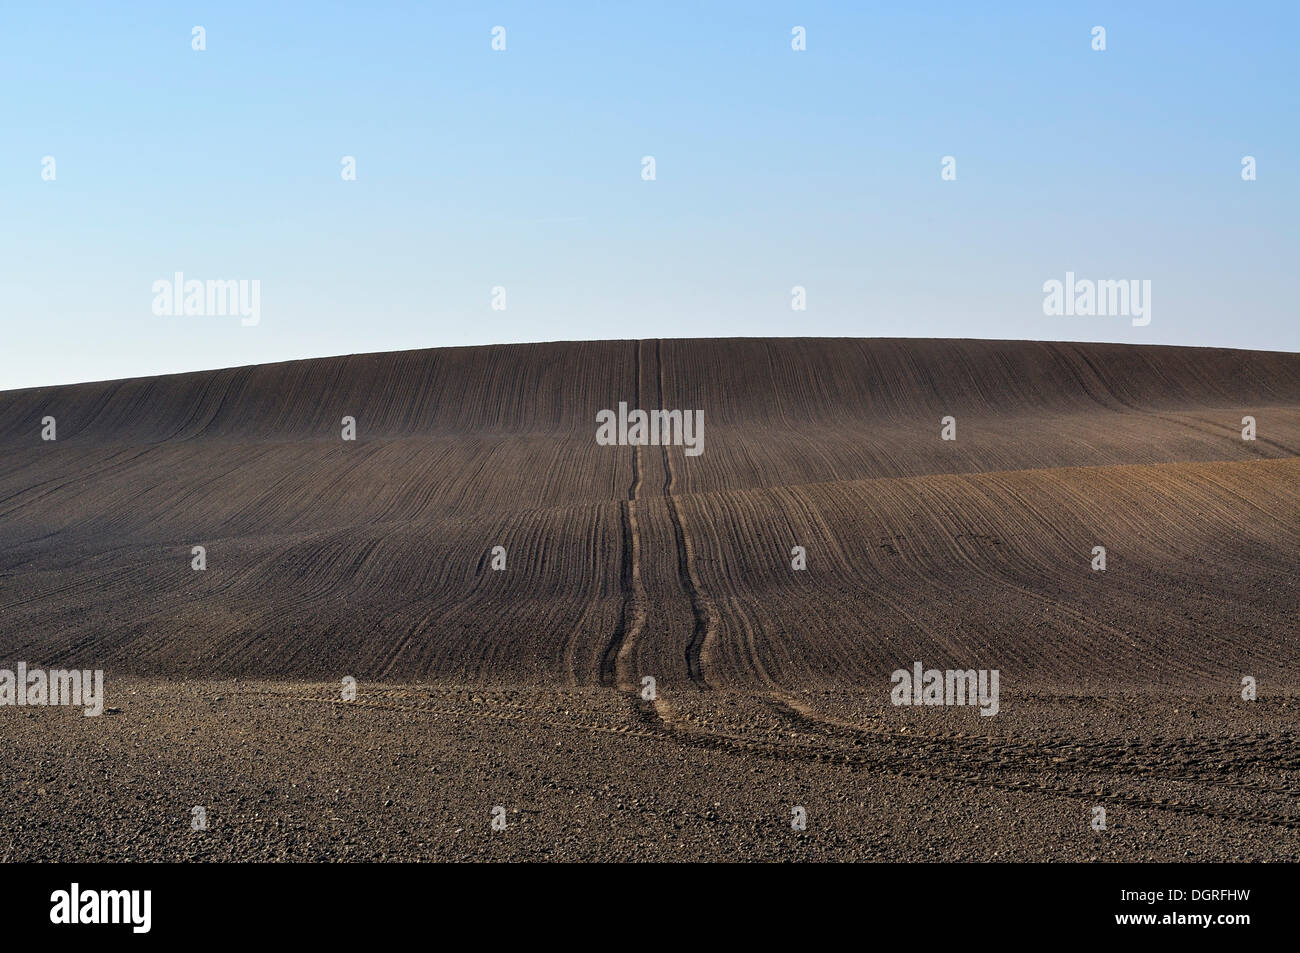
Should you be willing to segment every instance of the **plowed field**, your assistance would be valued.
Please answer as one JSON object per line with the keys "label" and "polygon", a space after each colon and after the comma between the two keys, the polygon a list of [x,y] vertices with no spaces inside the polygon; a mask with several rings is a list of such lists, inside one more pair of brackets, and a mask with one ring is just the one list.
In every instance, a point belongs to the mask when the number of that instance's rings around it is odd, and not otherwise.
{"label": "plowed field", "polygon": [[[0,666],[104,669],[110,715],[0,706],[7,772],[0,782],[0,855],[13,858],[950,859],[1295,859],[1300,856],[1300,354],[1092,344],[915,340],[741,339],[566,343],[411,351],[0,393]],[[891,672],[925,668],[999,671],[1001,709],[891,705]],[[595,415],[620,406],[704,411],[703,448],[598,445]],[[211,829],[191,831],[190,806],[208,805]],[[490,829],[492,806],[507,807],[506,830]],[[356,701],[340,697],[344,676],[361,682]],[[791,829],[792,806],[807,808],[807,830]],[[1108,830],[1091,827],[1093,807],[1106,806]],[[343,417],[356,418],[356,440],[341,439]],[[1258,700],[1241,699],[1245,676],[1257,681]],[[43,418],[57,421],[57,440],[42,440]]]}

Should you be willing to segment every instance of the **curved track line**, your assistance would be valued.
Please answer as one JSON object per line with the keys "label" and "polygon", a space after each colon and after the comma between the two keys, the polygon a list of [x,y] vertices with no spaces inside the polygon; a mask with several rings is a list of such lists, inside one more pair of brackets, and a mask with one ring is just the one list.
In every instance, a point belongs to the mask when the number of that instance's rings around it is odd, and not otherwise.
{"label": "curved track line", "polygon": [[791,721],[813,731],[816,747],[750,737],[741,732],[712,729],[699,722],[673,714],[669,704],[637,705],[637,724],[613,725],[584,721],[564,721],[543,715],[540,711],[517,707],[450,707],[428,703],[402,704],[390,701],[375,701],[359,696],[354,702],[321,695],[276,692],[260,689],[246,693],[261,697],[374,710],[477,718],[508,723],[520,723],[609,735],[664,740],[706,750],[720,750],[765,757],[777,761],[843,765],[852,771],[867,769],[898,777],[965,786],[1099,802],[1300,830],[1300,817],[1266,811],[1231,811],[1169,798],[1145,798],[1093,785],[1087,787],[1049,781],[996,777],[986,772],[1015,770],[985,761],[978,770],[936,770],[925,765],[934,758],[915,754],[891,757],[817,741],[819,722],[808,724],[798,710],[790,706],[786,712]]}
{"label": "curved track line", "polygon": [[[668,444],[663,442],[662,448],[666,475],[664,489],[664,496],[674,534],[677,558],[677,573],[679,581],[689,600],[693,621],[691,635],[685,647],[685,662],[689,679],[697,688],[706,689],[711,687],[704,671],[703,657],[714,630],[709,605],[702,599],[692,563],[693,547],[683,521],[680,508],[673,495],[675,476]],[[658,383],[658,407],[664,408],[664,367],[661,354],[661,341],[655,341],[655,349]]]}
{"label": "curved track line", "polygon": [[[635,691],[635,684],[629,669],[634,646],[644,626],[646,615],[646,601],[641,577],[640,558],[641,542],[636,507],[642,484],[642,449],[639,444],[634,447],[632,481],[627,500],[620,502],[621,536],[620,585],[623,595],[622,609],[614,631],[602,654],[599,667],[599,680],[602,685],[630,692]],[[641,341],[634,343],[634,407],[640,407],[641,383]]]}

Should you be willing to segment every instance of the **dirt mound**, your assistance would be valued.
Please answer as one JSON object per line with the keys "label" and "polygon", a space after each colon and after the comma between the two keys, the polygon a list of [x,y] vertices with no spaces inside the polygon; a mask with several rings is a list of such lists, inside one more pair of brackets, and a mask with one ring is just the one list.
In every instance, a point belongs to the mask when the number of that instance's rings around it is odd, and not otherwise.
{"label": "dirt mound", "polygon": [[[537,344],[354,356],[152,378],[0,393],[0,659],[136,673],[553,685],[633,685],[646,674],[673,688],[862,687],[920,659],[928,665],[1000,669],[1019,684],[1071,689],[1229,684],[1246,673],[1293,686],[1300,682],[1300,648],[1294,639],[1300,530],[1300,355],[1204,349],[991,341],[742,339]],[[600,446],[595,439],[598,411],[628,407],[704,411],[703,454],[678,446]],[[44,417],[57,419],[57,441],[41,440]],[[955,417],[956,440],[941,439],[941,417]],[[356,418],[356,441],[341,440],[343,417]],[[1106,571],[1092,570],[1093,547],[1106,547]],[[1256,418],[1257,440],[1242,440],[1244,416]],[[206,547],[206,570],[192,569],[193,546]],[[791,569],[794,546],[805,549],[807,570]],[[496,546],[505,548],[505,571],[492,569]]]}

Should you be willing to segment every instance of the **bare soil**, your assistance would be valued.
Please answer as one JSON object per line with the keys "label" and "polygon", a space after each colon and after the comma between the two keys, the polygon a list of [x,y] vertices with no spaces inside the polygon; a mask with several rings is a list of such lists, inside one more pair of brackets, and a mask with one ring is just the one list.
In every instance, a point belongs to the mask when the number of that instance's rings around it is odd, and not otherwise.
{"label": "bare soil", "polygon": [[[1295,860],[1299,852],[1300,354],[1037,342],[750,339],[568,343],[402,352],[0,393],[0,667],[103,668],[111,713],[92,719],[67,709],[1,706],[0,857],[12,860],[178,859],[929,860]],[[623,400],[633,407],[705,410],[704,448],[597,446],[595,414]],[[924,667],[1000,671],[1000,711],[890,705],[891,671]],[[358,440],[340,440],[342,417],[356,417]],[[205,807],[209,829],[191,830],[191,807]],[[43,417],[57,418],[58,440],[40,440]],[[343,677],[361,681],[356,701],[341,699]],[[1259,699],[1242,701],[1242,677],[1257,679]],[[957,419],[957,440],[939,438],[945,415]],[[206,547],[207,570],[191,569],[193,546]],[[1242,440],[1242,417],[1256,418],[1257,440]],[[1091,569],[1094,546],[1107,548],[1106,571]],[[494,546],[506,548],[506,571],[490,568]],[[806,549],[807,570],[790,568],[794,546]],[[791,829],[793,807],[806,809],[807,830]],[[492,807],[505,807],[505,830],[490,827]],[[656,679],[657,700],[641,700],[644,678]],[[1091,826],[1095,806],[1106,808],[1106,831]]]}

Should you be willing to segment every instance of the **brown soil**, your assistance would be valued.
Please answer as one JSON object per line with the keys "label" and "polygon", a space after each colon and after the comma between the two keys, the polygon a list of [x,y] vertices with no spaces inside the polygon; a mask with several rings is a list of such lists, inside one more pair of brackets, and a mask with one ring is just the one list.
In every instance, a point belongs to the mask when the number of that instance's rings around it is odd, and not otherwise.
{"label": "brown soil", "polygon": [[[64,709],[0,707],[7,770],[0,782],[0,858],[367,859],[1296,859],[1300,852],[1300,641],[1296,636],[1300,523],[1300,354],[1033,342],[750,339],[526,345],[359,356],[0,394],[0,665],[104,668],[111,714],[92,719]],[[921,660],[927,668],[999,669],[1001,711],[890,705],[890,672]],[[705,410],[705,449],[597,446],[595,413],[618,405]],[[190,830],[192,805],[208,808],[210,830]],[[343,676],[362,681],[357,701],[340,700]],[[357,418],[357,442],[339,439],[342,416]],[[940,440],[940,417],[957,418],[957,441]],[[1260,700],[1241,701],[1244,675],[1258,679]],[[790,830],[792,806],[807,808],[807,832]],[[638,698],[644,676],[657,679],[657,703]],[[57,417],[58,441],[39,439],[44,416]],[[207,547],[207,571],[190,569],[192,546]],[[791,546],[807,549],[807,571],[791,571]],[[1106,806],[1108,831],[1091,829],[1092,807]],[[492,806],[507,807],[506,830],[489,828]],[[1244,415],[1257,418],[1258,440],[1240,439]],[[1107,547],[1106,572],[1089,568],[1095,545]],[[496,545],[507,548],[507,571],[488,567]]]}

